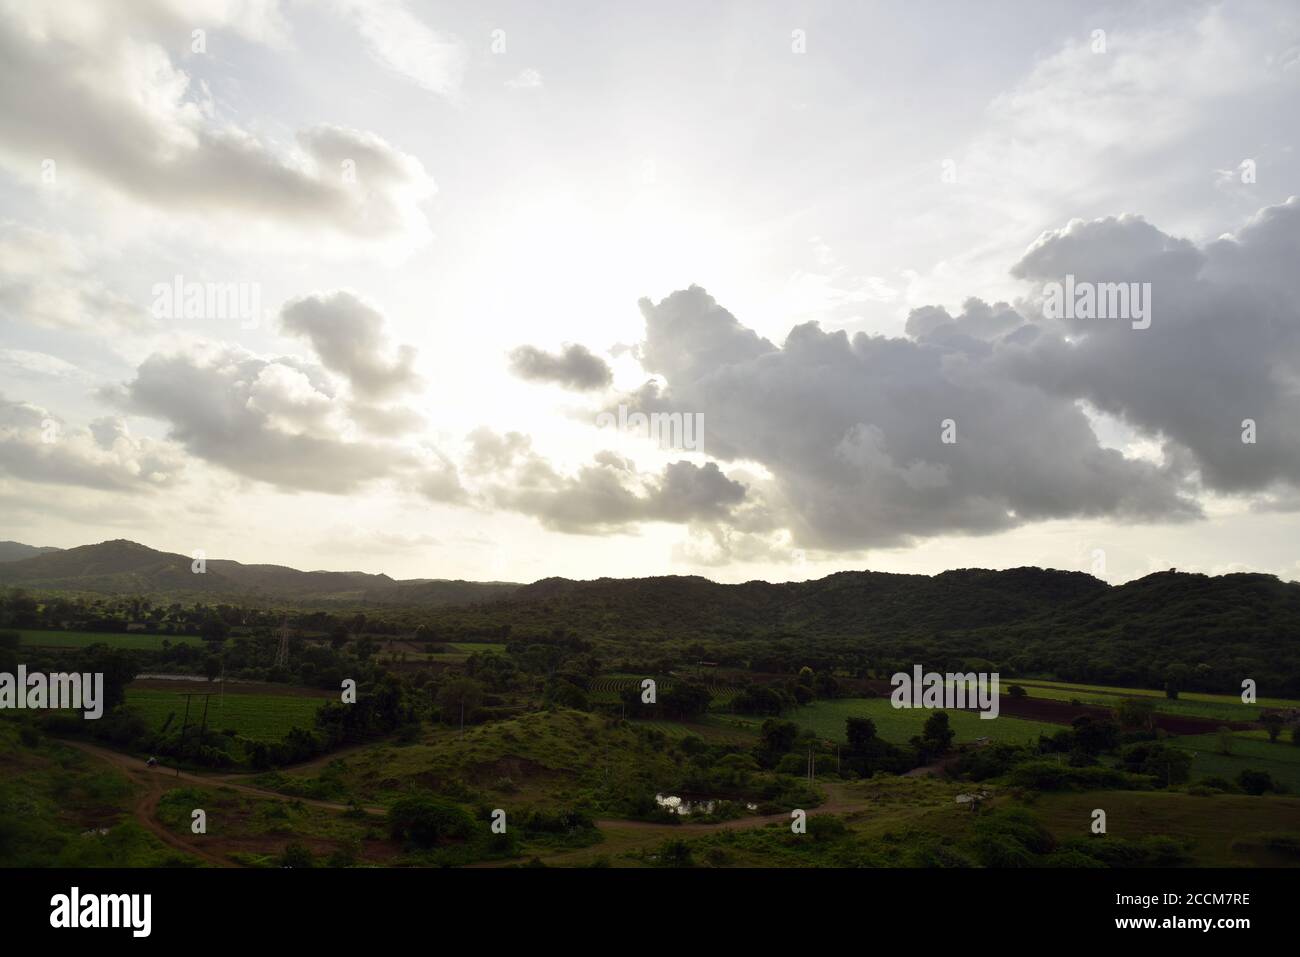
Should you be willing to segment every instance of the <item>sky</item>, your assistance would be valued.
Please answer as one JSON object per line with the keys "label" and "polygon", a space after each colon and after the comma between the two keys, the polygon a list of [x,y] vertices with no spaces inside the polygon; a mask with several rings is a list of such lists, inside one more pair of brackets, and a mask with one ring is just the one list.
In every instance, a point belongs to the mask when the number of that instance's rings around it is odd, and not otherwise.
{"label": "sky", "polygon": [[0,0],[0,538],[64,548],[121,537],[187,555],[415,577],[491,580],[697,574],[720,581],[803,580],[854,568],[932,574],[948,568],[1034,565],[1084,571],[1117,584],[1162,569],[1300,574],[1300,9],[1290,2],[1194,3],[427,3],[414,0]]}

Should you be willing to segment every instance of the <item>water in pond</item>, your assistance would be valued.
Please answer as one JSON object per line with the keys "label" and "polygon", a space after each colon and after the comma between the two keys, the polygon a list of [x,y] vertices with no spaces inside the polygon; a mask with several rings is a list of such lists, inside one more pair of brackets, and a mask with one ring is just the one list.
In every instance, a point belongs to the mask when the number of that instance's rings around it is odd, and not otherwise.
{"label": "water in pond", "polygon": [[[658,805],[672,813],[684,816],[694,814],[712,814],[718,802],[714,799],[698,798],[685,798],[675,795],[656,794],[655,798]],[[748,803],[745,805],[748,810],[753,811],[757,809],[757,804]]]}

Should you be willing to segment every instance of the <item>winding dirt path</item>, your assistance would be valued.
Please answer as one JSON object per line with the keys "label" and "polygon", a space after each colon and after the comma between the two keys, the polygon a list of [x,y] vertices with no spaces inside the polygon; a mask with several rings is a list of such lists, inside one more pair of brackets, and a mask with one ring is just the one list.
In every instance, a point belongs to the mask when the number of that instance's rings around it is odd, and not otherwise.
{"label": "winding dirt path", "polygon": [[[166,792],[185,785],[226,788],[258,798],[282,801],[299,801],[306,805],[338,812],[351,810],[348,805],[288,795],[237,782],[241,775],[199,775],[160,765],[151,768],[144,760],[82,741],[61,738],[63,743],[120,770],[140,788],[140,795],[132,808],[132,817],[143,827],[167,845],[183,852],[195,855],[208,864],[220,867],[239,867],[237,863],[205,849],[197,842],[187,841],[164,826],[157,820],[157,811],[160,800]],[[386,815],[386,809],[366,806],[363,811],[374,816]],[[337,751],[331,758],[339,756]]]}
{"label": "winding dirt path", "polygon": [[[349,811],[349,805],[283,794],[240,782],[248,776],[239,774],[203,775],[159,765],[151,768],[140,758],[79,740],[61,739],[63,743],[120,770],[141,788],[141,794],[132,809],[133,818],[168,846],[193,855],[214,866],[237,867],[241,865],[182,838],[162,825],[156,817],[159,802],[166,792],[185,785],[226,788],[257,798],[282,801],[299,801],[306,805],[336,812]],[[708,823],[669,824],[621,819],[598,819],[593,823],[602,830],[640,831],[696,835],[711,832],[754,828],[776,823],[788,824],[791,819],[789,812]],[[828,814],[851,814],[868,810],[871,804],[866,797],[846,793],[842,784],[826,784],[829,801],[806,810],[809,817]],[[319,766],[340,756],[343,752],[337,753],[299,765],[298,769]],[[507,866],[518,861],[486,861],[469,866]],[[364,812],[373,816],[385,816],[386,808],[363,807]]]}

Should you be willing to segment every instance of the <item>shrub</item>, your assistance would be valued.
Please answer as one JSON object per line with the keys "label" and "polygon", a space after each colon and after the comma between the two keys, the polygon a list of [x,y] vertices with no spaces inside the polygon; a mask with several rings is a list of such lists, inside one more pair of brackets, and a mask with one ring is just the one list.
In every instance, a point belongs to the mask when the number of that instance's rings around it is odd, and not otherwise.
{"label": "shrub", "polygon": [[1241,790],[1247,794],[1258,796],[1270,791],[1278,790],[1277,785],[1267,771],[1247,769],[1240,773],[1237,780]]}
{"label": "shrub", "polygon": [[393,839],[408,842],[418,847],[432,847],[444,840],[468,837],[474,827],[472,818],[461,808],[448,802],[429,797],[414,796],[398,800],[389,808],[388,818],[389,832]]}
{"label": "shrub", "polygon": [[300,869],[314,868],[315,860],[310,850],[303,844],[296,842],[290,842],[285,848],[279,860],[279,866],[283,868]]}

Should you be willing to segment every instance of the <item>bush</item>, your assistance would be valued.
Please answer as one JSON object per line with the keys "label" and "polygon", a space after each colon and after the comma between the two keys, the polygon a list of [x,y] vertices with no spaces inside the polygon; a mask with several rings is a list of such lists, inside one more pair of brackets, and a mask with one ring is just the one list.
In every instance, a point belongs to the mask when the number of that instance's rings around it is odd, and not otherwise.
{"label": "bush", "polygon": [[445,840],[466,838],[473,832],[474,823],[469,814],[455,804],[430,797],[415,796],[400,799],[389,808],[388,819],[389,832],[393,839],[410,843],[418,847],[432,847]]}
{"label": "bush", "polygon": [[286,846],[279,860],[279,866],[283,868],[300,869],[308,869],[314,867],[315,860],[310,850],[299,842],[292,842]]}
{"label": "bush", "polygon": [[657,856],[659,866],[668,867],[694,867],[694,862],[690,846],[686,842],[679,839],[672,839],[664,842],[660,848]]}
{"label": "bush", "polygon": [[1152,783],[1150,778],[1103,766],[1075,767],[1059,764],[1053,760],[1037,760],[1024,763],[1014,768],[1007,778],[1013,786],[1042,791],[1083,790],[1112,788],[1123,789],[1146,789]]}
{"label": "bush", "polygon": [[840,817],[829,815],[816,815],[807,818],[807,835],[816,843],[831,842],[845,835],[848,831],[848,827]]}
{"label": "bush", "polygon": [[1248,769],[1240,773],[1237,780],[1242,791],[1247,794],[1258,796],[1268,792],[1278,790],[1278,786],[1267,771]]}

